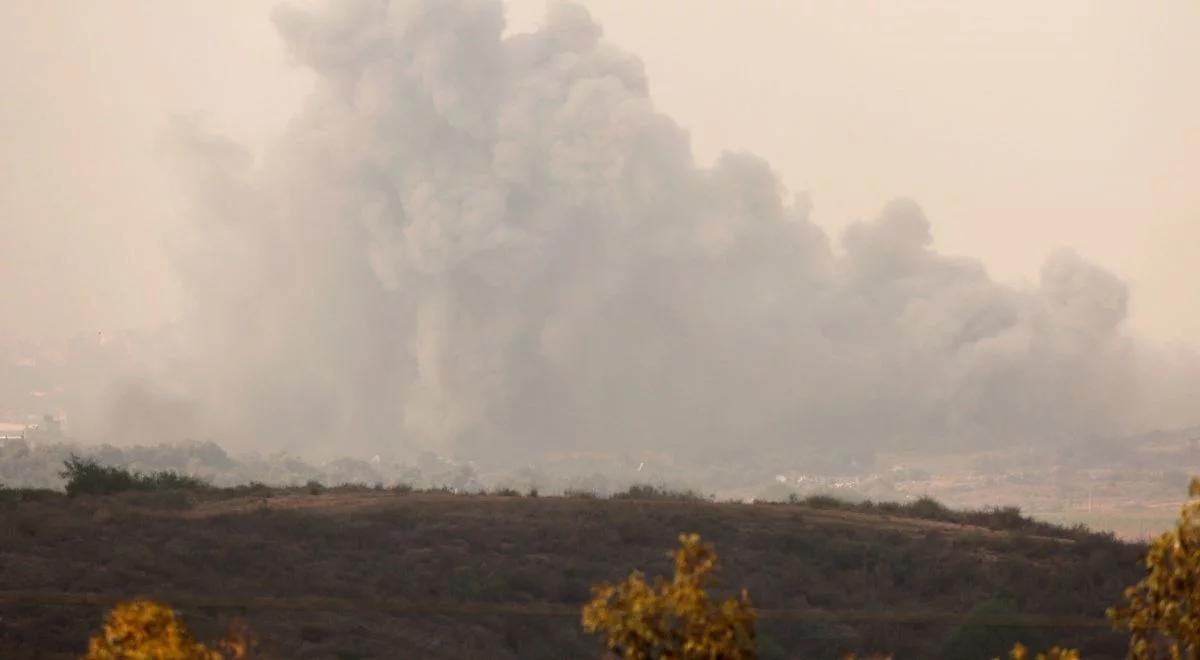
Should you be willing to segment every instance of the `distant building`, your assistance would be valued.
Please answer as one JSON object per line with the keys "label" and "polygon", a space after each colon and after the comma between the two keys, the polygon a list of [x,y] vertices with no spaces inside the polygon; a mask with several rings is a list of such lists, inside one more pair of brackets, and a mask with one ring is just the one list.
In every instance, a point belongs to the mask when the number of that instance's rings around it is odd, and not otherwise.
{"label": "distant building", "polygon": [[25,436],[27,426],[23,424],[16,424],[0,422],[0,441],[9,440],[23,440]]}
{"label": "distant building", "polygon": [[40,423],[31,425],[25,426],[23,432],[23,437],[32,442],[56,442],[64,439],[62,425],[62,421],[50,414],[45,414]]}

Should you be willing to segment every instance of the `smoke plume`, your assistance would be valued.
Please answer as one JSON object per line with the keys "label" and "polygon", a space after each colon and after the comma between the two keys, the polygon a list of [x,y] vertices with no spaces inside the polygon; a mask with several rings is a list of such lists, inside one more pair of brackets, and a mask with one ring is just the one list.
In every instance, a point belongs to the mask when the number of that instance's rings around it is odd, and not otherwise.
{"label": "smoke plume", "polygon": [[283,137],[262,155],[182,122],[173,133],[173,162],[190,199],[187,229],[170,248],[189,303],[182,322],[152,344],[154,357],[127,368],[113,394],[84,421],[110,437],[207,437],[234,446],[330,453],[428,449],[481,459],[516,460],[548,452],[620,452],[650,449],[679,455],[719,456],[832,447],[875,449],[980,447],[1000,443],[1056,441],[1200,421],[1183,401],[1157,400],[1160,393],[1199,381],[1193,358],[1171,358],[1135,339],[1124,329],[1129,293],[1121,279],[1065,249],[1049,256],[1036,283],[1011,287],[992,280],[980,262],[936,251],[929,221],[916,201],[899,199],[833,238],[812,222],[807,200],[787,196],[769,165],[751,154],[729,153],[709,167],[694,162],[686,131],[655,109],[640,60],[604,41],[600,27],[578,6],[554,4],[537,32],[507,36],[500,0],[341,1],[306,9],[285,5],[273,17],[296,63],[315,73],[315,87]]}

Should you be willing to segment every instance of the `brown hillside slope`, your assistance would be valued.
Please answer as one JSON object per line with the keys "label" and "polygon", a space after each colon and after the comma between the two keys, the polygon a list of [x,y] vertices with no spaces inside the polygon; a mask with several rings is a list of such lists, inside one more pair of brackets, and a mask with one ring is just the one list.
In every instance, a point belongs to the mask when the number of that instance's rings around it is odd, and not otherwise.
{"label": "brown hillside slope", "polygon": [[[360,658],[372,657],[525,658],[599,657],[600,643],[580,632],[578,608],[594,582],[624,578],[632,568],[669,575],[667,554],[681,531],[698,532],[720,551],[722,587],[747,587],[755,606],[764,610],[759,646],[762,657],[837,657],[840,652],[890,650],[899,658],[955,657],[968,647],[983,657],[996,645],[1047,640],[1079,647],[1086,658],[1123,657],[1126,638],[1104,628],[1103,613],[1138,576],[1137,548],[1097,535],[1063,533],[1062,538],[1034,537],[964,525],[796,505],[405,494],[366,490],[310,494],[300,491],[236,498],[167,493],[27,502],[0,509],[0,657],[77,657],[111,601],[138,595],[157,597],[178,607],[199,639],[218,638],[232,619],[244,617],[269,657]],[[1028,617],[1021,628],[1008,619],[1013,612]]]}

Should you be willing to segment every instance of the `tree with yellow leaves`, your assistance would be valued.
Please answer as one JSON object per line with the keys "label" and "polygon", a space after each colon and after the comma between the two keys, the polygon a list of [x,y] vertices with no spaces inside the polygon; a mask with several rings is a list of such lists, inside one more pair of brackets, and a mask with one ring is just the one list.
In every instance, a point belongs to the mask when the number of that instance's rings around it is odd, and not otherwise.
{"label": "tree with yellow leaves", "polygon": [[1130,631],[1130,656],[1136,660],[1147,660],[1158,657],[1195,660],[1200,657],[1200,524],[1197,519],[1200,515],[1200,480],[1192,479],[1189,488],[1190,500],[1183,505],[1175,530],[1166,532],[1152,542],[1144,560],[1148,575],[1125,591],[1126,605],[1109,609],[1108,614],[1113,623]]}
{"label": "tree with yellow leaves", "polygon": [[90,641],[85,660],[219,660],[242,659],[248,657],[249,643],[245,632],[238,630],[216,648],[211,648],[194,640],[174,611],[165,605],[149,600],[136,600],[119,604],[108,613],[104,626]]}
{"label": "tree with yellow leaves", "polygon": [[640,572],[635,571],[620,584],[600,584],[593,587],[593,599],[583,607],[583,627],[587,632],[605,634],[608,649],[630,660],[656,659],[665,660],[747,660],[755,657],[755,614],[744,589],[739,599],[730,598],[718,605],[710,602],[705,588],[714,581],[713,574],[717,565],[717,555],[711,544],[703,543],[697,534],[680,534],[681,547],[673,553],[676,574],[670,582],[658,577],[653,586],[647,583]]}

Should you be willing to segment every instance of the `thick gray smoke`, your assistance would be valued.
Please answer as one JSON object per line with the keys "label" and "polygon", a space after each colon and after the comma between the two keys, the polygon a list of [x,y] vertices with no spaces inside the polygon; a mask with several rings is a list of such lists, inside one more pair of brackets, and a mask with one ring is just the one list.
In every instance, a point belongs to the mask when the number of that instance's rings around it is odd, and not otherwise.
{"label": "thick gray smoke", "polygon": [[1011,287],[992,281],[979,261],[942,255],[933,248],[930,224],[917,203],[901,198],[833,240],[811,221],[806,201],[786,199],[768,164],[748,154],[728,154],[710,168],[695,164],[685,131],[654,109],[641,62],[602,40],[600,28],[579,7],[555,4],[538,32],[506,37],[500,0],[336,1],[310,11],[285,6],[274,17],[296,61],[316,73],[316,87],[282,140],[259,158],[227,140],[188,126],[179,127],[175,162],[190,193],[189,232],[172,247],[190,305],[180,328],[156,343],[154,360],[128,368],[121,390],[90,421],[111,437],[131,439],[211,438],[231,446],[338,454],[426,448],[487,460],[556,452],[665,451],[676,455],[711,456],[820,447],[937,448],[1070,439],[1200,421],[1181,401],[1160,406],[1160,394],[1197,381],[1194,365],[1153,353],[1125,333],[1128,288],[1116,277],[1066,250],[1049,256],[1036,286]]}

